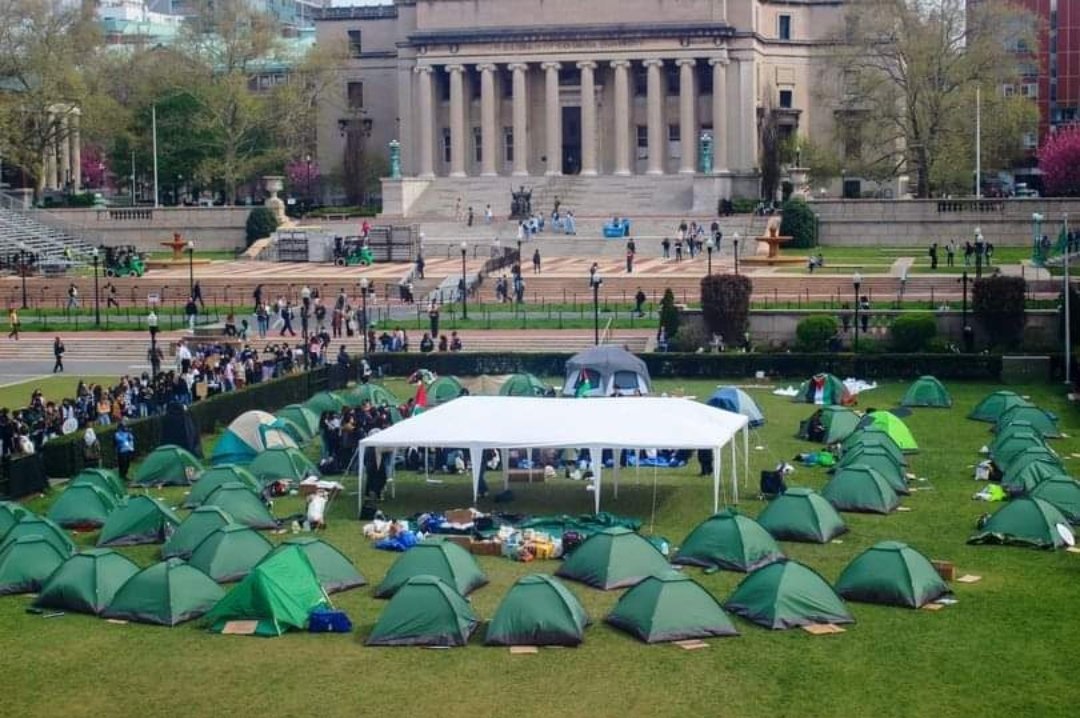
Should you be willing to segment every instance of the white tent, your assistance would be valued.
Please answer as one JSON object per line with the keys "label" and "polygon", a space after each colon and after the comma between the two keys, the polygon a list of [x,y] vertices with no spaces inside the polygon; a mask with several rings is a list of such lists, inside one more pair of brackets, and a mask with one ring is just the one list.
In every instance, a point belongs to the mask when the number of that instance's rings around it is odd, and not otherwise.
{"label": "white tent", "polygon": [[[565,448],[588,447],[593,460],[595,507],[600,508],[601,471],[599,458],[604,449],[705,449],[714,451],[714,511],[719,509],[722,447],[731,444],[731,478],[734,497],[737,501],[737,472],[734,436],[742,430],[744,472],[748,471],[748,417],[714,408],[685,398],[635,397],[595,399],[563,399],[520,397],[484,397],[466,396],[424,412],[367,437],[359,443],[361,448],[394,449],[413,446],[469,449],[473,471],[474,502],[477,497],[483,451],[488,448],[505,451],[515,448]],[[360,501],[363,497],[364,462],[359,460]],[[616,461],[615,475],[617,492],[618,465]]]}

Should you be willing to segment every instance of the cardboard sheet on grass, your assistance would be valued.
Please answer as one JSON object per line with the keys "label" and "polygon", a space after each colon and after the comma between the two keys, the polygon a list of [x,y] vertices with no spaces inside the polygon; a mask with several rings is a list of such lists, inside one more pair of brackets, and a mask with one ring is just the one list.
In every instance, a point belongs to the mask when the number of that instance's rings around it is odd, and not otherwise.
{"label": "cardboard sheet on grass", "polygon": [[[748,417],[686,399],[657,397],[631,397],[584,399],[563,399],[520,397],[485,397],[465,396],[414,416],[360,441],[360,447],[387,450],[409,447],[468,448],[472,459],[474,502],[477,496],[484,449],[508,450],[518,448],[589,448],[592,456],[601,457],[603,449],[705,449],[714,451],[714,512],[719,510],[723,448],[731,444],[731,480],[733,499],[737,499],[738,466],[734,437],[742,430],[743,476],[748,474]],[[595,510],[600,511],[602,470],[599,462],[594,462]],[[362,460],[359,464],[360,500],[363,496],[364,469]],[[616,494],[618,487],[618,468],[614,470]]]}

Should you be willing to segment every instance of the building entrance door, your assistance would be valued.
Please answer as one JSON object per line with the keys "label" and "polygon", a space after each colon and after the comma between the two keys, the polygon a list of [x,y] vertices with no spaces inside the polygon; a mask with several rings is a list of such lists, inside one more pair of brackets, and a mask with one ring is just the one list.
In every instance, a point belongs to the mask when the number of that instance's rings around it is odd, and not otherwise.
{"label": "building entrance door", "polygon": [[561,107],[562,131],[562,173],[568,175],[575,175],[581,172],[581,107],[577,106]]}

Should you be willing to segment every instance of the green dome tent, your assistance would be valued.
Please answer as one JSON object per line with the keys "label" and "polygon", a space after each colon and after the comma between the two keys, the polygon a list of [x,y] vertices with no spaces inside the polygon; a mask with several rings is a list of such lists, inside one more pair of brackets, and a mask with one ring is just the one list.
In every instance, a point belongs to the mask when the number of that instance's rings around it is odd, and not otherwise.
{"label": "green dome tent", "polygon": [[261,492],[261,484],[247,468],[229,464],[213,467],[203,472],[182,503],[183,508],[194,508],[203,504],[208,497],[218,488],[226,483],[237,482],[245,486],[255,493]]}
{"label": "green dome tent", "polygon": [[971,544],[994,544],[1013,545],[1052,549],[1067,546],[1059,531],[1059,526],[1068,527],[1068,519],[1050,503],[1038,498],[1021,497],[1012,500],[992,515],[975,535],[967,541]]}
{"label": "green dome tent", "polygon": [[226,482],[213,491],[203,502],[201,506],[216,506],[229,514],[236,523],[256,529],[275,529],[279,525],[260,497],[245,484],[237,482]]}
{"label": "green dome tent", "polygon": [[1019,466],[1019,468],[1010,468],[1001,476],[1001,487],[1012,495],[1029,494],[1042,482],[1048,479],[1068,475],[1061,465],[1046,461],[1035,460],[1028,463],[1021,462],[1012,464],[1009,466]]}
{"label": "green dome tent", "polygon": [[211,609],[224,595],[223,589],[201,571],[178,559],[172,558],[145,568],[126,581],[116,593],[112,601],[101,615],[108,618],[169,626],[173,626],[199,617]]}
{"label": "green dome tent", "polygon": [[645,643],[652,643],[739,635],[737,630],[717,600],[707,591],[688,576],[675,572],[670,572],[662,576],[649,576],[623,594],[605,620],[617,628],[633,635]]}
{"label": "green dome tent", "polygon": [[4,501],[0,501],[0,540],[2,540],[7,531],[11,529],[18,521],[24,517],[34,517],[34,514],[16,502]]}
{"label": "green dome tent", "polygon": [[817,410],[807,419],[800,423],[797,438],[804,440],[816,441],[827,445],[842,441],[857,429],[862,418],[850,408],[836,406],[824,406]]}
{"label": "green dome tent", "polygon": [[262,485],[275,481],[282,480],[298,482],[309,476],[321,477],[321,474],[316,466],[300,450],[293,448],[277,448],[264,451],[253,461],[248,465],[248,469]]}
{"label": "green dome tent", "polygon": [[884,477],[872,468],[860,466],[849,466],[838,470],[823,488],[820,494],[825,498],[839,511],[888,514],[895,510],[900,502],[899,496]]}
{"label": "green dome tent", "polygon": [[272,424],[268,425],[270,429],[282,431],[287,435],[299,446],[303,445],[310,441],[312,437],[308,433],[307,431],[288,419],[277,417]]}
{"label": "green dome tent", "polygon": [[290,421],[303,432],[308,441],[319,435],[319,415],[312,411],[308,408],[300,404],[290,404],[276,412],[275,417],[279,419],[284,419]]}
{"label": "green dome tent", "polygon": [[383,580],[375,590],[375,598],[389,598],[412,577],[420,575],[434,576],[441,579],[463,596],[488,583],[488,580],[473,556],[463,548],[451,542],[429,539],[420,542],[398,557],[391,566]]}
{"label": "green dome tent", "polygon": [[903,453],[918,452],[918,445],[906,424],[901,419],[891,412],[887,411],[875,411],[868,414],[873,425],[885,432],[896,444]]}
{"label": "green dome tent", "polygon": [[637,584],[647,576],[663,574],[671,570],[668,562],[656,547],[639,535],[624,527],[609,527],[596,533],[587,539],[565,559],[556,572],[557,576],[581,582],[602,590],[618,589]]}
{"label": "green dome tent", "polygon": [[769,503],[757,518],[757,523],[776,539],[824,544],[849,531],[843,520],[832,505],[824,498],[811,489],[794,487],[788,489]]}
{"label": "green dome tent", "polygon": [[683,541],[672,563],[745,572],[751,571],[783,558],[783,554],[771,535],[754,520],[739,513],[735,509],[727,508],[709,517],[695,527]]}
{"label": "green dome tent", "polygon": [[112,495],[90,483],[69,486],[50,507],[47,516],[61,527],[76,529],[90,529],[102,527],[111,512],[117,508],[116,500]]}
{"label": "green dome tent", "polygon": [[794,402],[824,405],[849,405],[855,403],[855,397],[849,393],[841,380],[831,374],[815,374],[799,386],[798,392],[793,398]]}
{"label": "green dome tent", "polygon": [[159,500],[148,496],[133,496],[111,513],[103,526],[97,542],[98,547],[160,543],[164,542],[171,530],[181,523],[179,516]]}
{"label": "green dome tent", "polygon": [[207,506],[197,508],[189,514],[166,541],[161,550],[163,558],[178,558],[187,559],[198,545],[209,535],[218,529],[233,523],[231,517],[217,506]]}
{"label": "green dome tent", "polygon": [[1017,452],[1003,465],[999,465],[1003,475],[1008,476],[1033,463],[1037,463],[1058,469],[1063,473],[1066,473],[1061,458],[1052,449],[1045,445],[1027,447]]}
{"label": "green dome tent", "polygon": [[1040,499],[1052,505],[1057,509],[1073,524],[1080,524],[1080,483],[1065,475],[1061,475],[1048,478],[1040,482],[1030,493],[1031,497]]}
{"label": "green dome tent", "polygon": [[835,586],[837,593],[845,599],[853,601],[918,608],[950,593],[950,589],[927,558],[906,544],[894,541],[886,541],[876,544],[854,558],[842,572]]}
{"label": "green dome tent", "polygon": [[41,517],[31,514],[26,514],[0,538],[0,552],[4,549],[7,545],[24,536],[37,535],[42,536],[52,544],[65,558],[75,552],[75,545],[64,530],[51,520],[45,517]]}
{"label": "green dome tent", "polygon": [[467,394],[467,390],[457,377],[451,376],[439,376],[436,380],[426,387],[426,402],[425,407],[430,408],[442,404]]}
{"label": "green dome tent", "polygon": [[4,543],[4,547],[0,551],[0,595],[6,595],[37,592],[53,572],[65,561],[69,554],[60,550],[48,539],[39,535],[28,535],[17,537]]}
{"label": "green dome tent", "polygon": [[202,540],[191,553],[188,563],[201,571],[218,583],[225,583],[239,580],[245,576],[268,554],[273,550],[273,545],[254,529],[235,524],[230,524],[216,529]]}
{"label": "green dome tent", "polygon": [[212,465],[217,466],[225,464],[246,464],[254,460],[259,453],[269,448],[282,447],[298,448],[296,442],[285,432],[273,426],[276,420],[274,416],[263,411],[253,410],[245,412],[232,421],[216,443],[211,458]]}
{"label": "green dome tent", "polygon": [[925,375],[913,382],[900,401],[900,406],[912,407],[951,408],[953,401],[951,396],[942,383],[933,376]]}
{"label": "green dome tent", "polygon": [[843,441],[841,446],[843,456],[862,448],[878,447],[888,452],[896,462],[902,465],[906,465],[907,461],[899,445],[882,429],[875,425],[871,424],[861,428]]}
{"label": "green dome tent", "polygon": [[115,472],[109,469],[93,468],[85,468],[71,480],[69,487],[79,485],[90,484],[94,485],[110,494],[114,499],[118,500],[127,495],[127,489],[123,482]]}
{"label": "green dome tent", "polygon": [[51,574],[41,589],[34,605],[40,608],[49,608],[98,615],[104,611],[122,585],[139,571],[138,566],[125,556],[111,549],[90,549],[70,557]]}
{"label": "green dome tent", "polygon": [[328,391],[324,391],[316,394],[303,403],[302,405],[320,417],[325,412],[331,412],[338,413],[348,406],[348,402],[340,395],[334,392]]}
{"label": "green dome tent", "polygon": [[772,564],[750,574],[741,582],[724,605],[725,609],[767,628],[778,630],[819,623],[841,624],[854,622],[843,601],[822,577],[811,568],[793,561],[786,560]]}
{"label": "green dome tent", "polygon": [[342,395],[350,406],[361,406],[365,401],[370,403],[374,406],[387,406],[396,407],[402,403],[395,395],[383,386],[378,384],[369,383],[358,385]]}
{"label": "green dome tent", "polygon": [[290,629],[304,630],[308,627],[309,617],[312,611],[330,606],[330,600],[322,588],[306,555],[298,546],[284,546],[252,569],[251,573],[214,606],[206,617],[211,631],[222,632],[229,621],[257,621],[255,636],[278,636]]}
{"label": "green dome tent", "polygon": [[419,575],[408,579],[394,595],[381,614],[366,642],[370,646],[465,646],[480,622],[468,602],[450,586],[435,576]]}
{"label": "green dome tent", "polygon": [[1051,413],[1034,406],[1022,406],[1018,405],[1010,408],[999,415],[993,430],[997,432],[1020,421],[1027,422],[1046,438],[1059,438],[1063,435],[1057,425],[1057,417]]}
{"label": "green dome tent", "polygon": [[988,447],[990,458],[999,466],[1007,466],[1015,455],[1031,447],[1046,447],[1041,435],[1033,430],[1027,431],[1016,431],[1000,434],[992,441]]}
{"label": "green dome tent", "polygon": [[294,546],[300,549],[307,557],[313,568],[320,583],[327,594],[335,593],[364,585],[368,582],[359,572],[353,563],[337,548],[323,540],[308,536],[298,536],[287,539],[262,561],[268,561],[273,556]]}
{"label": "green dome tent", "polygon": [[529,373],[510,374],[499,389],[499,395],[504,396],[542,397],[548,395],[550,389],[539,378]]}
{"label": "green dome tent", "polygon": [[871,468],[877,470],[897,492],[905,494],[909,493],[904,467],[897,463],[887,449],[879,446],[870,446],[865,448],[859,447],[844,456],[835,466],[834,472],[839,469],[854,466]]}
{"label": "green dome tent", "polygon": [[589,618],[576,596],[563,584],[553,577],[543,574],[531,574],[518,579],[503,599],[488,626],[484,645],[512,646],[517,645],[550,645],[577,646],[583,641],[585,628],[589,625]]}
{"label": "green dome tent", "polygon": [[194,482],[203,468],[201,462],[191,453],[180,447],[172,445],[164,445],[157,448],[143,459],[135,473],[132,483],[139,486],[185,486]]}
{"label": "green dome tent", "polygon": [[993,442],[1002,441],[1015,434],[1033,434],[1045,442],[1046,437],[1042,433],[1032,422],[1025,420],[1017,420],[1007,425],[1000,425],[996,424],[993,428],[994,434]]}
{"label": "green dome tent", "polygon": [[977,404],[967,417],[973,420],[994,423],[998,420],[999,416],[1009,409],[1015,406],[1033,406],[1030,402],[1013,392],[1004,390],[991,393]]}

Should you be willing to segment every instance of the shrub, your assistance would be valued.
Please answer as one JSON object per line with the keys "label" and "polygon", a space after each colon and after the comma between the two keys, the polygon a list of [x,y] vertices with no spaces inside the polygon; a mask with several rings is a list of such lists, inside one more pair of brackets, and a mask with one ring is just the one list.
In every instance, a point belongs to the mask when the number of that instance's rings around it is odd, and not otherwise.
{"label": "shrub", "polygon": [[800,197],[796,197],[784,203],[782,210],[783,214],[780,227],[780,234],[793,237],[792,241],[787,246],[794,248],[807,249],[817,246],[816,217],[805,200]]}
{"label": "shrub", "polygon": [[672,291],[669,287],[665,291],[661,301],[659,313],[659,320],[660,326],[664,329],[666,337],[671,340],[675,337],[678,332],[680,321],[680,317],[679,312],[675,305],[675,298]]}
{"label": "shrub", "polygon": [[709,345],[711,337],[702,318],[697,316],[692,316],[682,321],[672,343],[673,351],[692,353]]}
{"label": "shrub", "polygon": [[722,274],[705,276],[701,281],[701,302],[705,329],[711,334],[720,334],[728,345],[741,344],[748,326],[752,281],[745,275]]}
{"label": "shrub", "polygon": [[922,352],[928,350],[931,342],[937,334],[937,323],[935,317],[929,313],[915,313],[900,315],[892,324],[891,330],[893,351],[902,352]]}
{"label": "shrub", "polygon": [[248,216],[246,223],[246,242],[249,247],[257,240],[268,237],[277,229],[278,225],[277,220],[272,210],[266,207],[256,207],[251,210]]}
{"label": "shrub", "polygon": [[973,307],[974,313],[987,335],[992,346],[1006,348],[1013,348],[1021,342],[1026,319],[1025,306],[1026,281],[1022,278],[995,275],[976,280],[973,292]]}
{"label": "shrub", "polygon": [[827,315],[813,315],[799,322],[796,329],[798,344],[801,351],[810,352],[822,352],[827,350],[830,340],[838,333],[838,323],[835,317]]}

